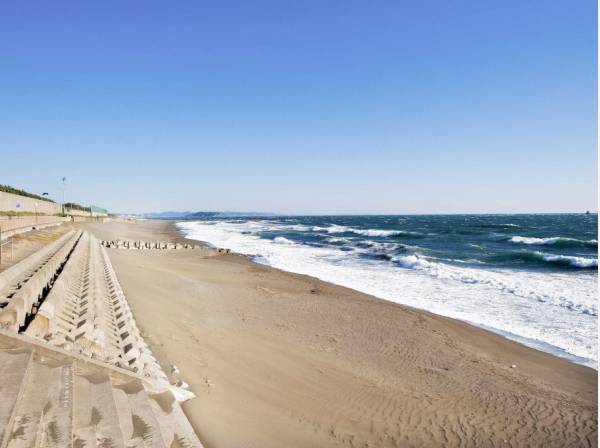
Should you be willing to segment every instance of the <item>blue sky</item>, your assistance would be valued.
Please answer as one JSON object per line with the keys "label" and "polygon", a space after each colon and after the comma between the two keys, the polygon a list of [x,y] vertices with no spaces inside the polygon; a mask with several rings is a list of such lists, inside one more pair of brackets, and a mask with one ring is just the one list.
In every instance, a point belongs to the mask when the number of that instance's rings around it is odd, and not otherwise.
{"label": "blue sky", "polygon": [[562,212],[596,210],[597,16],[595,1],[290,1],[189,2],[121,1],[83,2],[5,0],[0,3],[0,182],[60,198],[58,179],[68,177],[68,199],[124,212],[172,210],[252,210],[292,213]]}

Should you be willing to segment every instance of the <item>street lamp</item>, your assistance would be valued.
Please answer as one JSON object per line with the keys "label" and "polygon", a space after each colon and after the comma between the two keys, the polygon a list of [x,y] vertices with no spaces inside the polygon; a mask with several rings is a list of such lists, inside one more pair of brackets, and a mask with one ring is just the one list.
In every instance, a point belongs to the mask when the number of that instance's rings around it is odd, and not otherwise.
{"label": "street lamp", "polygon": [[66,182],[67,178],[66,177],[62,177],[61,180],[61,186],[63,199],[62,202],[62,214],[65,215],[65,211],[66,193]]}

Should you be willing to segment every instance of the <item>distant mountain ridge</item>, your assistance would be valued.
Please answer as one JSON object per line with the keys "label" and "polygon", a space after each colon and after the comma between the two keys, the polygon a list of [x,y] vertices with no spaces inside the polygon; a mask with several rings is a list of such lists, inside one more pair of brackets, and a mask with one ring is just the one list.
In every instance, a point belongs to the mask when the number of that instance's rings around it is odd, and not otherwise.
{"label": "distant mountain ridge", "polygon": [[181,212],[173,211],[165,211],[163,212],[151,212],[142,214],[143,217],[149,219],[174,219],[191,220],[198,219],[221,218],[253,217],[265,217],[276,216],[276,214],[268,212],[243,212],[227,211],[223,212],[211,211],[199,211],[195,212],[185,211]]}
{"label": "distant mountain ridge", "polygon": [[162,212],[152,212],[140,214],[145,218],[152,219],[177,219],[182,218],[192,213],[193,212],[187,211],[180,212],[176,211],[166,211]]}

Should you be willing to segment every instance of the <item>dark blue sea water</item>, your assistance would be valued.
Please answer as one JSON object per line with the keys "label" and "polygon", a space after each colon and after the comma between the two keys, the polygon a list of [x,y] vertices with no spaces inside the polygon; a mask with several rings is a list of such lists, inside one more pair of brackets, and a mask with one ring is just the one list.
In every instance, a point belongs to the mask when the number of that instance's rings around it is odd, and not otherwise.
{"label": "dark blue sea water", "polygon": [[597,215],[580,215],[459,215],[437,216],[373,216],[287,217],[265,220],[265,222],[280,223],[283,227],[268,227],[257,234],[263,238],[271,239],[282,237],[299,244],[321,247],[329,246],[339,248],[359,257],[378,259],[396,263],[409,253],[429,259],[442,260],[447,263],[503,268],[548,271],[597,270]]}
{"label": "dark blue sea water", "polygon": [[386,299],[469,321],[492,329],[533,346],[594,366],[598,355],[594,332],[597,327],[597,235],[598,223],[596,214],[531,215],[334,216],[288,216],[261,218],[230,217],[223,215],[179,224],[180,228],[191,237],[252,256],[258,261],[283,269],[315,276],[331,282],[354,288]]}

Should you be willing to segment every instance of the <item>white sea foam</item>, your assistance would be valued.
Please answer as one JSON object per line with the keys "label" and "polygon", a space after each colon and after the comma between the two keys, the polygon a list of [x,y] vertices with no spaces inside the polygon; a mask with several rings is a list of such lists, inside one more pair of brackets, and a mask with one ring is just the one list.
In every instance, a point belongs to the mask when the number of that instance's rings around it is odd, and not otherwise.
{"label": "white sea foam", "polygon": [[362,260],[334,247],[313,247],[301,244],[282,244],[272,240],[262,239],[253,232],[257,225],[248,222],[207,224],[202,222],[184,222],[177,225],[191,238],[210,242],[216,246],[229,248],[240,253],[255,256],[256,260],[288,271],[310,275],[389,300],[466,321],[486,327],[530,345],[596,367],[597,359],[597,276],[587,272],[532,272],[455,266],[413,254],[395,256],[394,263]]}
{"label": "white sea foam", "polygon": [[332,225],[328,227],[313,226],[312,230],[316,232],[326,232],[331,234],[344,233],[353,233],[353,234],[371,237],[383,237],[407,235],[418,235],[417,233],[398,230],[374,229],[357,229],[355,228],[337,225]]}
{"label": "white sea foam", "polygon": [[348,243],[352,240],[346,239],[348,238],[336,237],[332,237],[327,239],[327,241],[331,243]]}
{"label": "white sea foam", "polygon": [[326,232],[331,234],[340,233],[345,233],[350,231],[350,227],[336,225],[332,225],[328,227],[316,226],[314,226],[310,229],[315,232]]}
{"label": "white sea foam", "polygon": [[[597,303],[586,301],[582,303],[574,302],[572,298],[561,294],[553,294],[551,290],[538,285],[534,289],[527,282],[521,282],[517,279],[510,279],[507,275],[494,270],[472,269],[457,267],[431,261],[417,255],[396,256],[391,259],[402,267],[424,271],[431,276],[442,279],[448,279],[468,284],[474,284],[485,285],[524,299],[533,300],[589,315],[597,316]],[[513,273],[518,277],[524,273]],[[578,257],[562,257],[569,259]]]}
{"label": "white sea foam", "polygon": [[393,257],[392,260],[402,267],[412,269],[425,269],[431,267],[433,264],[424,259],[414,254],[411,255]]}
{"label": "white sea foam", "polygon": [[561,242],[568,242],[584,244],[597,244],[597,240],[591,240],[585,241],[572,238],[562,237],[552,237],[542,238],[532,237],[514,236],[508,240],[513,243],[517,243],[529,245],[554,245]]}
{"label": "white sea foam", "polygon": [[404,244],[397,243],[391,242],[383,242],[367,240],[361,241],[362,245],[367,246],[372,249],[377,250],[388,252],[400,251],[412,249],[410,250],[416,250],[421,249],[415,246],[411,246]]}
{"label": "white sea foam", "polygon": [[275,226],[275,228],[279,228],[283,230],[307,231],[311,231],[312,227],[310,226],[299,224],[289,225],[285,224],[287,225],[279,225]]}
{"label": "white sea foam", "polygon": [[360,235],[372,237],[382,237],[395,236],[407,234],[407,232],[393,230],[371,229],[351,229],[351,232]]}
{"label": "white sea foam", "polygon": [[545,261],[550,262],[556,263],[556,262],[568,264],[571,266],[581,268],[592,268],[598,266],[598,260],[589,258],[573,256],[556,255],[548,254],[537,252]]}
{"label": "white sea foam", "polygon": [[279,237],[274,238],[274,240],[273,241],[278,244],[294,245],[295,243],[292,241],[284,237],[279,236]]}

